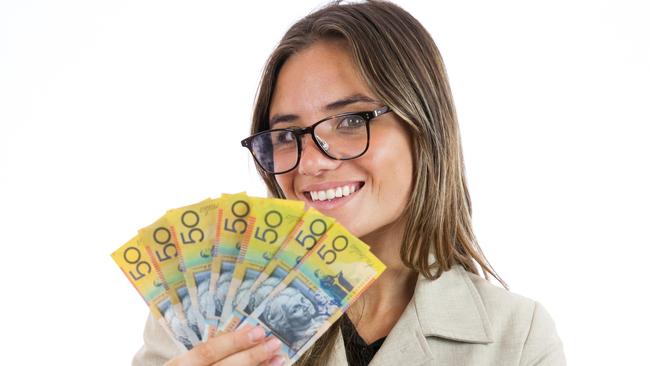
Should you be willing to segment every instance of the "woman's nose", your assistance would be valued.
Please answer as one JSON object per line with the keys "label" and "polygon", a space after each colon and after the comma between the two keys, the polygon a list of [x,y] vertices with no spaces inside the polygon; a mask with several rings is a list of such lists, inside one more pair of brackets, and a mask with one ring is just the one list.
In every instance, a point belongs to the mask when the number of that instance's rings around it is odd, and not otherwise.
{"label": "woman's nose", "polygon": [[[336,169],[342,162],[342,161],[331,159],[322,152],[309,135],[304,135],[302,142],[302,149],[300,161],[298,167],[299,173],[303,175],[314,176],[318,176],[324,171]],[[325,146],[330,147],[327,145],[323,145]]]}

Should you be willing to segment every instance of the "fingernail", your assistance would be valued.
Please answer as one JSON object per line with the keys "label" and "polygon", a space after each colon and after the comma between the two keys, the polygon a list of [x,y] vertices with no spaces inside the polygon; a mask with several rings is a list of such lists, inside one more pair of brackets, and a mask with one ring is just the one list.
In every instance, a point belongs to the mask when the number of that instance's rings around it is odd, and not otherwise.
{"label": "fingernail", "polygon": [[249,338],[251,342],[256,342],[264,338],[265,334],[264,330],[260,327],[254,327],[248,334]]}
{"label": "fingernail", "polygon": [[270,366],[280,366],[284,364],[284,360],[282,357],[278,356],[274,356],[269,362]]}
{"label": "fingernail", "polygon": [[272,353],[276,351],[280,348],[281,344],[281,343],[277,338],[273,338],[269,340],[268,340],[265,345],[266,349],[269,353]]}

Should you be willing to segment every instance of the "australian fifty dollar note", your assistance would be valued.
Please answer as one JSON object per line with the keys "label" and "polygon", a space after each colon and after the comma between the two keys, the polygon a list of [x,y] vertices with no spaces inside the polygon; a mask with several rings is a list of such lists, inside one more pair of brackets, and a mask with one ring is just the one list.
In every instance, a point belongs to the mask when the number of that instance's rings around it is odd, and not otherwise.
{"label": "australian fifty dollar note", "polygon": [[211,266],[210,280],[208,290],[208,297],[206,317],[206,327],[204,334],[208,337],[218,334],[218,327],[222,314],[241,247],[246,247],[252,231],[248,230],[251,225],[251,199],[244,193],[237,194],[223,194],[220,199],[216,232],[216,254],[213,258]]}
{"label": "australian fifty dollar note", "polygon": [[110,255],[127,278],[135,288],[148,306],[153,317],[181,350],[188,350],[192,348],[193,344],[188,336],[186,327],[182,325],[172,308],[172,302],[166,291],[164,286],[155,269],[144,246],[140,242],[140,237],[136,236],[130,240]]}
{"label": "australian fifty dollar note", "polygon": [[[298,265],[303,258],[319,241],[335,222],[334,219],[323,215],[313,208],[309,208],[300,219],[272,258],[251,286],[249,292],[248,301],[239,302],[237,306],[239,313],[246,314],[252,313],[255,309],[266,297],[287,275],[292,270]],[[232,323],[228,325],[232,328]]]}
{"label": "australian fifty dollar note", "polygon": [[213,256],[216,252],[216,235],[219,201],[218,199],[207,199],[198,203],[171,210],[165,215],[169,224],[182,266],[187,291],[191,305],[189,311],[196,320],[202,339],[206,339],[204,333],[206,324],[208,297],[208,290]]}
{"label": "australian fifty dollar note", "polygon": [[334,224],[321,240],[309,251],[295,268],[275,287],[258,307],[248,316],[241,314],[240,327],[247,325],[263,325],[268,334],[272,334],[283,342],[281,352],[287,362],[293,363],[330,327],[385,269],[385,265],[378,260],[370,251],[367,245],[352,235],[341,224]]}
{"label": "australian fifty dollar note", "polygon": [[224,327],[230,317],[232,310],[240,304],[248,304],[250,297],[250,290],[252,285],[292,231],[304,213],[304,203],[300,201],[269,198],[262,198],[250,197],[251,211],[249,218],[250,226],[246,229],[251,231],[249,241],[241,246],[222,314],[220,324],[220,328]]}
{"label": "australian fifty dollar note", "polygon": [[188,292],[183,273],[184,267],[178,255],[178,251],[169,221],[165,215],[152,224],[140,230],[139,231],[140,241],[150,255],[151,263],[157,272],[169,298],[171,299],[173,310],[181,325],[184,328],[188,338],[194,346],[201,342],[201,333],[198,323],[197,315],[192,312],[191,299]]}

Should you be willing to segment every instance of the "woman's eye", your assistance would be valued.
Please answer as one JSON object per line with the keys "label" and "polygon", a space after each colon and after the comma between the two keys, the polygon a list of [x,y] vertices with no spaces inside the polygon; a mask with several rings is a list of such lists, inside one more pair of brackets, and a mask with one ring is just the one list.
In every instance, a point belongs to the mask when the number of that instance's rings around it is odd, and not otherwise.
{"label": "woman's eye", "polygon": [[348,116],[341,119],[337,126],[337,129],[353,129],[361,127],[363,127],[365,123],[365,121],[362,117],[358,116]]}
{"label": "woman's eye", "polygon": [[276,144],[289,144],[294,142],[294,137],[293,133],[287,131],[285,132],[278,133],[274,142]]}

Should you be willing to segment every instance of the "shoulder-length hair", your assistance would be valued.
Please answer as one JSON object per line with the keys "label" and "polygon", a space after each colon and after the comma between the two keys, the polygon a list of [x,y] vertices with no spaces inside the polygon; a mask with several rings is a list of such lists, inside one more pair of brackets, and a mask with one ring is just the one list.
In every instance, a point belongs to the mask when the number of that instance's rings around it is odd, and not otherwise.
{"label": "shoulder-length hair", "polygon": [[[505,283],[492,268],[477,242],[471,224],[471,202],[466,182],[460,136],[455,109],[447,75],[441,55],[429,33],[415,18],[402,8],[389,2],[371,1],[359,3],[342,4],[338,1],[331,3],[301,19],[288,30],[268,59],[258,89],[254,108],[251,132],[255,133],[269,129],[269,107],[280,70],[288,58],[315,43],[323,41],[343,41],[350,53],[362,77],[373,94],[392,109],[409,130],[414,154],[413,188],[405,210],[406,225],[400,255],[405,265],[430,279],[436,278],[456,264],[477,275],[480,269],[486,280],[491,275],[507,288]],[[334,339],[331,334],[318,341],[315,348],[300,361],[312,364],[331,348]],[[257,168],[273,197],[284,197],[275,177]],[[434,253],[435,263],[430,263],[430,253]]]}

